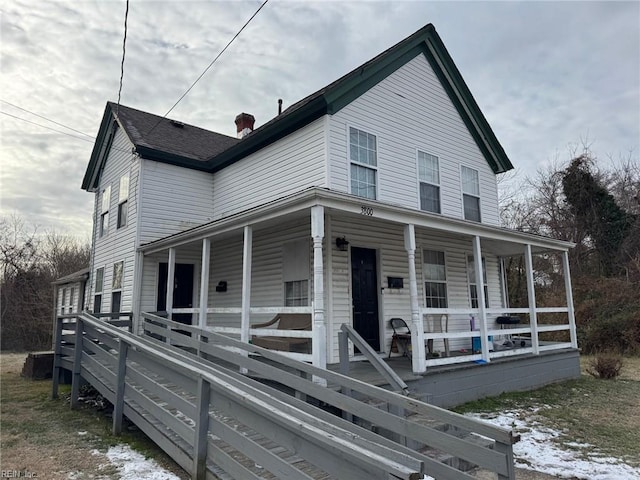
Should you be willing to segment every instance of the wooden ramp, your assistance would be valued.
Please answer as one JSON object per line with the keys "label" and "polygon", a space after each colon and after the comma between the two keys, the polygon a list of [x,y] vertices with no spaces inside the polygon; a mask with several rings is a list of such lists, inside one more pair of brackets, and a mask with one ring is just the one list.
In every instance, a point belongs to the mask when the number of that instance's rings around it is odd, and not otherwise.
{"label": "wooden ramp", "polygon": [[[276,353],[223,336],[145,314],[145,336],[136,336],[84,313],[75,319],[59,319],[56,330],[53,396],[57,395],[57,382],[61,369],[72,370],[72,408],[77,405],[80,381],[83,377],[114,405],[114,433],[120,433],[123,414],[163,449],[194,478],[251,479],[422,479],[425,473],[437,479],[470,479],[469,474],[415,449],[454,456],[498,473],[499,478],[514,478],[512,445],[517,439],[511,432],[431,406],[412,398],[368,385],[353,379],[286,358]],[[414,420],[417,415],[453,426],[456,431],[474,432],[490,439],[490,445],[477,443]]]}

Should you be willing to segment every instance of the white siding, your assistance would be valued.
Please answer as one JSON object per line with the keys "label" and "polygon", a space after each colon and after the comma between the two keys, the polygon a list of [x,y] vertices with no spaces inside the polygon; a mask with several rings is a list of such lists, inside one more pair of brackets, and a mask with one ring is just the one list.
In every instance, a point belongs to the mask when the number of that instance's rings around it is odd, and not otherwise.
{"label": "white siding", "polygon": [[[98,227],[94,229],[92,268],[90,275],[90,294],[86,304],[93,310],[93,298],[95,291],[95,275],[96,269],[104,267],[104,274],[102,300],[102,312],[111,312],[111,306],[113,264],[122,261],[124,265],[121,304],[121,312],[127,312],[132,310],[132,301],[133,279],[135,268],[136,229],[138,188],[138,181],[140,160],[131,153],[132,145],[120,127],[116,133],[103,170],[101,174],[99,187],[96,193],[96,201],[94,213],[94,221]],[[126,226],[117,229],[117,218],[120,178],[126,174],[130,175],[127,220]],[[103,189],[111,185],[108,228],[105,236],[99,237],[101,204],[101,197]]]}
{"label": "white siding", "polygon": [[[404,244],[404,226],[378,221],[374,224],[363,218],[343,218],[331,219],[332,244],[336,237],[345,236],[352,247],[370,248],[378,251],[379,312],[384,336],[381,340],[382,349],[388,352],[392,332],[389,326],[389,318],[401,317],[410,325],[411,317],[408,259]],[[423,248],[444,251],[446,258],[449,308],[470,308],[470,302],[466,268],[466,256],[472,253],[471,239],[454,238],[418,229],[416,233],[416,267],[418,286],[419,306],[425,307],[422,256]],[[332,253],[332,263],[329,267],[331,283],[328,287],[331,291],[332,311],[327,312],[329,336],[331,340],[328,363],[338,362],[337,335],[342,323],[352,324],[352,316],[350,252],[343,252],[333,248]],[[501,306],[502,300],[497,256],[484,252],[486,264],[490,307]],[[451,317],[448,331],[469,330],[469,317]],[[388,276],[403,278],[404,289],[387,289]],[[458,342],[451,341],[452,348],[470,348],[470,341],[463,340]]]}
{"label": "white siding", "polygon": [[479,170],[482,222],[499,225],[496,177],[477,146],[425,57],[419,55],[331,117],[330,124],[330,188],[346,192],[350,191],[349,176],[348,127],[354,127],[376,135],[378,152],[378,200],[415,209],[420,208],[416,163],[416,149],[439,157],[440,164],[442,215],[458,218],[463,218],[460,176],[460,164]]}
{"label": "white siding", "polygon": [[219,219],[305,189],[312,186],[326,187],[325,137],[324,132],[325,120],[320,118],[286,137],[214,174],[213,188],[214,202],[214,219]]}
{"label": "white siding", "polygon": [[144,244],[188,229],[212,220],[213,204],[213,197],[212,174],[148,160],[144,160],[144,169],[142,177],[142,214],[140,220],[140,243]]}

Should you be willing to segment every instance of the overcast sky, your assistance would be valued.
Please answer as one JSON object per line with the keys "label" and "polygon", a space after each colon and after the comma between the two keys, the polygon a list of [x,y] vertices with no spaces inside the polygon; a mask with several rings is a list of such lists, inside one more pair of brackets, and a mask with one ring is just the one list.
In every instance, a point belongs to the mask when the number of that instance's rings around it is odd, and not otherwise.
{"label": "overcast sky", "polygon": [[[285,107],[326,85],[429,23],[433,23],[521,178],[555,159],[568,160],[572,146],[587,140],[599,160],[631,156],[638,163],[640,143],[640,2],[577,2],[314,2],[271,0],[169,117],[229,135],[235,135],[234,117],[242,111],[254,114],[258,127],[277,114],[277,98],[283,98]],[[107,101],[117,101],[124,26],[125,1],[71,1],[1,0],[0,96],[1,126],[0,215],[17,214],[41,227],[86,238],[90,237],[93,194],[82,191],[80,187],[94,140],[14,107],[25,109],[94,137]],[[163,116],[261,4],[257,1],[154,1],[130,0],[122,104]],[[66,135],[21,121],[7,114],[63,131]]]}

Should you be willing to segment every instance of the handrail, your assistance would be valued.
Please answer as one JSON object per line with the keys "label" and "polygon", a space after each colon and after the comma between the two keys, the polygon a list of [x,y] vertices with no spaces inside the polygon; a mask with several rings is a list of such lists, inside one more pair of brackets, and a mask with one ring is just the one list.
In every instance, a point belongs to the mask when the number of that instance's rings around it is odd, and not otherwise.
{"label": "handrail", "polygon": [[[512,444],[520,439],[509,430],[478,421],[391,391],[372,386],[364,382],[304,363],[296,362],[278,353],[205,330],[162,319],[156,319],[167,324],[166,334],[170,336],[171,348],[178,352],[178,346],[188,347],[184,355],[194,355],[188,351],[197,351],[203,358],[236,366],[241,371],[248,372],[270,381],[274,381],[294,390],[297,398],[312,397],[324,404],[349,413],[388,431],[444,451],[497,472],[501,478],[513,479]],[[451,425],[459,431],[471,432],[491,438],[495,443],[495,450],[491,450],[450,434],[419,424],[405,417],[403,411],[422,414],[436,421]],[[421,456],[428,465],[430,474],[442,479],[471,478],[456,469],[454,474],[429,457]],[[370,398],[389,405],[388,412],[366,402],[361,398]],[[337,389],[324,387],[308,379],[318,376]],[[179,329],[191,332],[191,336],[181,335],[171,330]],[[346,389],[358,392],[358,397],[347,396]],[[403,445],[395,443],[393,448],[400,449]],[[260,356],[269,362],[260,361]],[[162,342],[158,338],[153,342]],[[143,318],[150,316],[143,313]],[[272,395],[277,391],[270,391]]]}
{"label": "handrail", "polygon": [[[511,444],[515,443],[519,440],[519,436],[513,434],[511,430],[475,420],[439,407],[421,402],[391,391],[372,386],[367,383],[327,370],[319,368],[310,364],[296,361],[286,357],[279,353],[250,344],[245,343],[227,336],[171,321],[158,317],[152,316],[155,320],[165,322],[172,328],[184,330],[207,338],[208,342],[199,342],[193,337],[180,336],[183,342],[191,342],[190,346],[194,346],[200,343],[203,349],[208,346],[217,344],[242,350],[249,354],[257,354],[270,361],[296,370],[304,374],[308,377],[315,376],[322,377],[328,382],[337,386],[351,388],[358,391],[364,395],[377,398],[388,403],[393,403],[402,408],[427,415],[458,428],[471,430],[501,442]],[[143,318],[151,315],[142,313]],[[177,334],[173,339],[180,340]]]}
{"label": "handrail", "polygon": [[342,324],[339,336],[340,348],[339,346],[341,374],[348,375],[349,360],[347,349],[344,344],[347,340],[351,340],[354,344],[383,377],[387,380],[394,390],[405,395],[409,395],[409,389],[405,382],[388,365],[384,360],[380,358],[370,345],[350,326],[346,324]]}
{"label": "handrail", "polygon": [[[126,410],[124,395],[127,387],[123,384],[125,372],[135,367],[118,355],[135,354],[136,359],[148,357],[157,365],[163,365],[169,370],[185,376],[198,383],[194,432],[192,470],[194,478],[204,478],[205,474],[207,448],[201,447],[208,442],[209,422],[221,422],[210,415],[209,408],[219,408],[226,416],[229,411],[238,412],[255,419],[255,423],[248,424],[258,432],[289,431],[295,435],[276,435],[285,442],[290,437],[303,446],[297,454],[308,459],[313,456],[312,462],[336,475],[360,472],[356,478],[368,478],[373,471],[382,478],[383,471],[389,477],[410,479],[421,478],[425,470],[418,454],[392,448],[390,444],[376,441],[370,435],[359,436],[327,420],[323,420],[301,409],[292,408],[286,400],[264,393],[264,386],[244,377],[230,374],[220,367],[194,361],[185,353],[145,337],[136,336],[98,320],[85,313],[78,316],[76,322],[76,343],[72,392],[72,405],[77,403],[77,387],[81,375],[91,377],[91,372],[82,364],[95,362],[89,352],[100,352],[101,357],[108,355],[115,359],[119,358],[116,379],[117,387],[113,387],[110,395],[116,395],[114,405],[119,405],[116,416],[132,413],[135,418],[142,419],[141,415]],[[96,332],[109,335],[118,341],[121,347],[117,355],[112,348],[105,352],[91,342],[83,342],[83,337],[90,327]],[[194,331],[198,329],[162,319],[170,325]],[[283,461],[273,455],[266,459],[276,463]],[[236,444],[245,445],[245,440],[239,439]],[[227,429],[227,434],[233,437],[235,433]],[[215,403],[210,405],[211,397],[215,398]],[[114,416],[114,431],[117,420]]]}

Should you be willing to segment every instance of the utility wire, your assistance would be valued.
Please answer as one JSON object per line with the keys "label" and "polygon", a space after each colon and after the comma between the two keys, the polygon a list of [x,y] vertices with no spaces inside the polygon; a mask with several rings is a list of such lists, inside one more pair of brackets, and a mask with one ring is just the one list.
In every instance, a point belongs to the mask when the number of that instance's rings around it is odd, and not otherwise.
{"label": "utility wire", "polygon": [[[96,138],[92,136],[68,126],[34,112],[14,104],[3,99],[0,99],[0,101],[15,108],[35,116],[62,127],[83,135],[92,139]],[[13,117],[26,121],[28,121],[15,116]],[[1,112],[10,116],[14,116],[3,112]],[[45,128],[49,128],[44,126],[43,126]]]}
{"label": "utility wire", "polygon": [[[54,121],[30,111],[14,105],[15,107],[54,123],[68,129],[85,135],[88,138],[79,137],[60,130],[55,129],[42,124],[25,119],[0,110],[0,114],[2,114],[27,123],[68,136],[72,138],[92,143],[96,140],[96,138],[65,125]],[[123,152],[130,153],[131,150],[119,148],[112,145],[112,149]],[[8,102],[1,100],[5,103],[12,105]]]}
{"label": "utility wire", "polygon": [[[13,115],[3,111],[0,111],[1,114],[20,120],[24,122],[44,128],[73,138],[93,143],[95,141],[95,137],[86,136],[90,138],[79,137],[60,130],[55,129],[32,121]],[[64,128],[68,128],[75,131],[77,131],[61,124],[57,124],[63,126]],[[85,135],[87,135],[83,133],[79,132]]]}
{"label": "utility wire", "polygon": [[116,116],[119,112],[119,108],[123,83],[124,70],[124,66],[126,51],[127,26],[128,15],[129,11],[129,0],[126,0],[126,6],[124,22],[124,34],[122,50],[121,70],[120,77],[118,94],[118,98],[116,110]]}
{"label": "utility wire", "polygon": [[[199,81],[222,55],[260,11],[267,4],[269,0],[265,0],[261,5],[245,23],[233,37],[204,70],[184,93],[180,97],[173,105],[163,116],[162,118],[166,118],[176,106],[180,103]],[[149,134],[160,124],[161,120],[159,120],[151,129],[147,134]]]}

